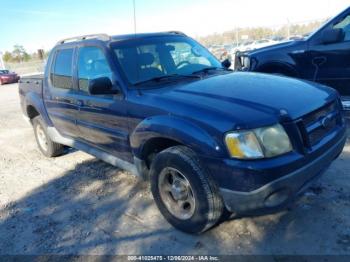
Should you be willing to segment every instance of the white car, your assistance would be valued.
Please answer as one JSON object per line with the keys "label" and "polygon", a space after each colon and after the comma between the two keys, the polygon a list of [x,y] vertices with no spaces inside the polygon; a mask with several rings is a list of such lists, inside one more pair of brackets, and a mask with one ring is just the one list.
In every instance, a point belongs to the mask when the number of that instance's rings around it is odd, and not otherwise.
{"label": "white car", "polygon": [[238,51],[243,52],[257,49],[276,44],[279,42],[277,41],[266,39],[262,39],[260,40],[253,41],[242,43],[244,44],[239,45],[235,51]]}
{"label": "white car", "polygon": [[252,45],[250,46],[251,50],[257,49],[265,47],[279,43],[277,41],[266,39],[262,39],[260,40],[254,41]]}
{"label": "white car", "polygon": [[249,41],[244,43],[243,43],[238,46],[236,50],[237,51],[238,51],[242,52],[251,50],[251,46],[255,43],[253,41]]}

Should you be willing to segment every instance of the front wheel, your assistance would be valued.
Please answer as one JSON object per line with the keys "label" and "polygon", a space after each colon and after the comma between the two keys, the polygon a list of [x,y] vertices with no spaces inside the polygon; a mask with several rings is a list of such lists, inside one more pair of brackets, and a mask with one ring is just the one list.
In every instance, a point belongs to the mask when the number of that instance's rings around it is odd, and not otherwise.
{"label": "front wheel", "polygon": [[176,146],[167,149],[159,153],[152,162],[150,174],[151,184],[151,190],[156,203],[160,211],[167,221],[179,230],[190,233],[200,233],[205,231],[215,225],[219,221],[224,209],[222,199],[219,194],[219,190],[207,171],[203,168],[194,152],[188,148],[183,146]]}
{"label": "front wheel", "polygon": [[48,157],[54,157],[63,154],[64,150],[64,146],[60,144],[53,142],[49,136],[47,132],[47,127],[44,122],[41,116],[39,115],[33,119],[33,124],[34,132],[38,147],[43,154]]}

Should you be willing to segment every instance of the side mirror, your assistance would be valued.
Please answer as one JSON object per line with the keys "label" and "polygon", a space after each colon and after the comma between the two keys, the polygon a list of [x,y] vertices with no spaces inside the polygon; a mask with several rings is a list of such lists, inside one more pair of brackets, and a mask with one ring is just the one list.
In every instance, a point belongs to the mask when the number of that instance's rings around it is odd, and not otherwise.
{"label": "side mirror", "polygon": [[229,59],[225,59],[225,60],[221,62],[222,66],[227,69],[229,69],[231,65],[231,63]]}
{"label": "side mirror", "polygon": [[342,41],[344,37],[344,33],[342,29],[338,28],[336,29],[328,29],[323,31],[322,34],[321,41],[323,44],[327,44],[336,43]]}
{"label": "side mirror", "polygon": [[119,93],[119,90],[117,89],[113,89],[113,85],[109,77],[101,77],[95,79],[89,80],[88,89],[90,94],[95,95],[111,94],[115,94]]}

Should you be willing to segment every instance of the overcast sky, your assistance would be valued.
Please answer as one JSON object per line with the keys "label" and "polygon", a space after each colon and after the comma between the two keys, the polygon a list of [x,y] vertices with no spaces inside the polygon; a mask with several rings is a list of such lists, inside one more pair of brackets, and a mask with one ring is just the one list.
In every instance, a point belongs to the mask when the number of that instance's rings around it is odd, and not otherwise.
{"label": "overcast sky", "polygon": [[[151,32],[173,30],[180,30],[193,37],[206,35],[218,32],[218,33],[239,27],[250,26],[272,26],[286,24],[288,20],[292,22],[308,21],[330,17],[340,12],[350,5],[349,0],[206,0],[136,0],[137,32]],[[133,19],[133,0],[61,0],[57,1],[31,0],[0,0],[1,11],[0,18],[1,29],[0,34],[0,51],[11,50],[14,44],[22,44],[29,52],[40,48],[49,49],[61,38],[83,34],[96,33],[121,34],[126,33],[133,33],[134,28]]]}

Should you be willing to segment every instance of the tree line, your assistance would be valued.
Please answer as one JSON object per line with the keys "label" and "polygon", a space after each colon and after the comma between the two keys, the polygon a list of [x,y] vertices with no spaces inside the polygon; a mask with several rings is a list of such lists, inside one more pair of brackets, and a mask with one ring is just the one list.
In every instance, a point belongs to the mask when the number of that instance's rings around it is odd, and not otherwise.
{"label": "tree line", "polygon": [[10,53],[10,51],[6,51],[3,55],[3,61],[6,63],[16,63],[27,62],[31,60],[42,60],[46,58],[47,56],[47,52],[41,49],[38,49],[38,51],[34,53],[28,53],[22,45],[14,45],[13,49]]}
{"label": "tree line", "polygon": [[[300,24],[293,24],[289,25],[287,24],[281,27],[276,28],[268,27],[257,27],[239,28],[221,33],[217,33],[202,37],[198,37],[197,40],[206,46],[215,45],[231,44],[236,43],[240,43],[246,41],[252,41],[261,39],[282,38],[287,38],[294,35],[298,35],[302,36],[308,34],[312,32],[321,26],[326,20],[325,18],[324,20],[316,21]],[[242,35],[243,36],[248,39],[242,39]]]}

